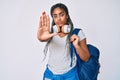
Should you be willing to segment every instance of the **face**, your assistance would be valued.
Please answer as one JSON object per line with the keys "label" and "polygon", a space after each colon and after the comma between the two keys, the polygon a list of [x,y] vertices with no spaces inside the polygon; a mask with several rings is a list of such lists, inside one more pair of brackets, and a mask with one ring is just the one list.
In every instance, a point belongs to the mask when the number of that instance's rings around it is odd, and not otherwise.
{"label": "face", "polygon": [[53,18],[53,19],[56,25],[59,26],[64,26],[67,22],[68,16],[64,10],[60,8],[56,8],[56,10],[55,8],[52,14]]}

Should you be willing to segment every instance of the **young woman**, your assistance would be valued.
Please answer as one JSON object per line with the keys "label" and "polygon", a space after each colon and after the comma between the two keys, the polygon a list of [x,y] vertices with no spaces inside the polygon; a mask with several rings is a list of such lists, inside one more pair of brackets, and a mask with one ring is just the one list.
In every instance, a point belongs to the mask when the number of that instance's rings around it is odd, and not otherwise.
{"label": "young woman", "polygon": [[[73,55],[73,60],[71,60],[70,53],[70,44],[72,43],[74,46],[82,61],[88,61],[90,56],[86,43],[86,38],[81,29],[78,34],[79,35],[73,35],[71,34],[73,30],[74,29],[73,24],[70,18],[69,14],[68,9],[65,5],[61,3],[57,3],[51,7],[51,14],[53,21],[52,20],[51,30],[50,27],[50,19],[48,15],[47,16],[45,12],[43,12],[40,18],[39,26],[37,34],[37,38],[42,42],[48,41],[47,42],[47,46],[45,48],[45,53],[48,47],[49,54],[50,53],[48,62],[47,67],[44,73],[44,79],[42,80],[79,80],[78,78],[76,64],[76,57],[77,56]],[[72,62],[72,66],[70,65]]]}

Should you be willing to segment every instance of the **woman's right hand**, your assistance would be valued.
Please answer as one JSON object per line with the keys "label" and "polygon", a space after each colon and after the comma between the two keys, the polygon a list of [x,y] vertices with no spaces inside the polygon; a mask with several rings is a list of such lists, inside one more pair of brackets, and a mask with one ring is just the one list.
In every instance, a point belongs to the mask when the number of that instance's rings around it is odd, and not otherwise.
{"label": "woman's right hand", "polygon": [[41,41],[47,41],[52,37],[58,34],[56,33],[50,33],[50,19],[48,15],[47,16],[45,12],[44,11],[40,17],[40,20],[37,34],[37,38]]}

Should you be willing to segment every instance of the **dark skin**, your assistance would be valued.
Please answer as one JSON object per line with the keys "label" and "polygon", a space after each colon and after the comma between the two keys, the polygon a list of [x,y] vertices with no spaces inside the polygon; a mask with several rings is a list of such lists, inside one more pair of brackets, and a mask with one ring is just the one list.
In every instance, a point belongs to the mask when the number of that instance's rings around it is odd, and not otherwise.
{"label": "dark skin", "polygon": [[[44,11],[42,15],[41,15],[38,29],[37,36],[38,39],[43,42],[48,41],[52,38],[52,37],[57,35],[61,37],[61,38],[66,36],[67,34],[61,31],[60,33],[50,33],[50,19],[48,15],[47,16],[45,12]],[[87,62],[89,60],[90,56],[86,43],[86,38],[81,41],[79,41],[79,36],[78,36],[74,34],[74,35],[71,36],[70,40],[73,44],[78,54],[83,61]],[[66,24],[68,17],[68,16],[63,9],[57,8],[55,9],[54,10],[52,14],[53,14],[53,19],[56,25],[62,27],[60,26],[64,26]]]}

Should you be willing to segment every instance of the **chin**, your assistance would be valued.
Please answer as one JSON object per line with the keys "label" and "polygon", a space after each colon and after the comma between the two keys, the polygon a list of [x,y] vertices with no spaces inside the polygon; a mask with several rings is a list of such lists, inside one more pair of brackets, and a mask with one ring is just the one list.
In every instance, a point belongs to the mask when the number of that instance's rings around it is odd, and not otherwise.
{"label": "chin", "polygon": [[57,25],[60,26],[64,26],[66,24],[59,24],[61,25]]}

